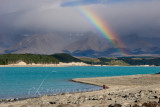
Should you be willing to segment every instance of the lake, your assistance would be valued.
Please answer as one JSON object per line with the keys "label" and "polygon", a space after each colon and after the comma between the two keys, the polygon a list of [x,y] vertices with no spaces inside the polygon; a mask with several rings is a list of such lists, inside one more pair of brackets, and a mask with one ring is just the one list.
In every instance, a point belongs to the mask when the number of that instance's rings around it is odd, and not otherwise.
{"label": "lake", "polygon": [[0,67],[0,99],[17,98],[36,97],[34,96],[49,94],[55,94],[73,92],[77,92],[93,90],[98,90],[103,88],[101,87],[78,83],[76,83],[69,81],[70,79],[77,78],[98,77],[113,76],[131,75],[140,74],[151,74],[160,72],[160,67],[135,67],[130,66],[125,67],[117,66],[118,67],[110,66],[102,66],[98,67],[92,66],[86,66],[84,67]]}

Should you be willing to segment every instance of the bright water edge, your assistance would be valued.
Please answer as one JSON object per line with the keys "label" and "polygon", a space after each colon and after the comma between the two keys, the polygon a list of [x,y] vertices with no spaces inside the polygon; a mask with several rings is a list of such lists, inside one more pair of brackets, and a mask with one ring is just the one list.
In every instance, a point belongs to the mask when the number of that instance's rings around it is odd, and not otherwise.
{"label": "bright water edge", "polygon": [[51,94],[55,94],[65,92],[76,92],[80,91],[97,90],[102,88],[96,86],[83,84],[71,82],[68,80],[75,78],[97,77],[114,76],[128,75],[143,74],[149,74],[156,73],[160,72],[160,67],[1,67],[0,70],[0,99],[13,98],[19,97],[18,98],[34,97],[38,95]]}

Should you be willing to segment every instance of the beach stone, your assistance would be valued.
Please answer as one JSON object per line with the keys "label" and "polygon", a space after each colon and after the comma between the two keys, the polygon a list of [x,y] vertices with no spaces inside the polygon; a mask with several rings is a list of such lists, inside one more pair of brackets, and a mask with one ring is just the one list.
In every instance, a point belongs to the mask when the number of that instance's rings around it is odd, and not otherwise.
{"label": "beach stone", "polygon": [[133,101],[136,103],[140,101],[138,100]]}
{"label": "beach stone", "polygon": [[133,93],[129,93],[130,98],[131,97],[135,97],[135,94]]}
{"label": "beach stone", "polygon": [[62,104],[60,105],[56,106],[58,107],[74,107],[72,105],[66,104]]}
{"label": "beach stone", "polygon": [[88,100],[87,96],[85,99],[86,100]]}
{"label": "beach stone", "polygon": [[15,107],[13,105],[9,105],[8,107]]}
{"label": "beach stone", "polygon": [[112,98],[108,98],[108,100],[112,100]]}
{"label": "beach stone", "polygon": [[48,102],[51,104],[56,104],[56,102]]}
{"label": "beach stone", "polygon": [[17,101],[18,99],[19,98],[15,98],[14,100],[13,98],[13,101]]}
{"label": "beach stone", "polygon": [[142,93],[140,93],[141,98],[145,97],[145,95],[142,91]]}
{"label": "beach stone", "polygon": [[158,102],[159,104],[160,102],[160,97]]}
{"label": "beach stone", "polygon": [[97,99],[99,100],[103,100],[103,98],[105,97],[101,96]]}
{"label": "beach stone", "polygon": [[159,105],[157,102],[150,102],[146,103],[143,103],[142,106],[145,107],[160,107],[160,103]]}
{"label": "beach stone", "polygon": [[142,96],[138,93],[136,93],[135,96],[137,98],[141,97]]}
{"label": "beach stone", "polygon": [[129,103],[126,103],[122,104],[122,107],[131,107],[131,104]]}
{"label": "beach stone", "polygon": [[29,107],[26,105],[21,105],[23,106],[19,106],[22,107]]}
{"label": "beach stone", "polygon": [[150,91],[150,93],[154,91],[150,90],[148,90],[149,93]]}
{"label": "beach stone", "polygon": [[151,96],[147,98],[151,99],[157,99],[159,97],[155,96]]}
{"label": "beach stone", "polygon": [[120,104],[112,104],[107,107],[122,107],[122,105]]}
{"label": "beach stone", "polygon": [[121,97],[123,98],[127,98],[129,96],[125,95],[123,96]]}
{"label": "beach stone", "polygon": [[97,100],[99,99],[93,98],[91,99],[93,100]]}
{"label": "beach stone", "polygon": [[131,107],[142,107],[140,106],[136,104],[135,104]]}
{"label": "beach stone", "polygon": [[47,104],[41,104],[41,106],[39,107],[49,107],[49,105]]}

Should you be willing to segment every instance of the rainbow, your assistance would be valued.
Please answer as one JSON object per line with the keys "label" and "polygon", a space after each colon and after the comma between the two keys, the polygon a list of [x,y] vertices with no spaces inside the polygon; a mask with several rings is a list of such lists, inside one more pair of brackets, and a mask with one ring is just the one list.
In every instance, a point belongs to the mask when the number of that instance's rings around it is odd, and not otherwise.
{"label": "rainbow", "polygon": [[93,26],[100,34],[101,35],[108,40],[110,44],[114,46],[114,49],[115,47],[121,56],[125,56],[127,55],[125,51],[124,50],[124,46],[122,42],[120,40],[113,32],[109,27],[110,26],[106,26],[109,24],[104,24],[107,22],[103,23],[105,22],[99,18],[93,11],[89,11],[88,9],[80,7],[77,7],[78,10],[82,16],[86,18],[91,25],[93,25]]}

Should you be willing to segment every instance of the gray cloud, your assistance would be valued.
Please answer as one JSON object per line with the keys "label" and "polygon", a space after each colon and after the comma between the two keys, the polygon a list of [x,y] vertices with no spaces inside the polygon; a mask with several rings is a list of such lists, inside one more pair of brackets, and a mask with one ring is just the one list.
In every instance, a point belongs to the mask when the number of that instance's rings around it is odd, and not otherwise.
{"label": "gray cloud", "polygon": [[[62,7],[61,4],[67,1],[65,0],[1,0],[0,3],[0,37],[5,32],[12,32],[8,34],[5,35],[14,35],[19,33],[46,31],[44,32],[59,31],[85,32],[93,30],[94,31],[91,24],[89,24],[87,20],[82,16],[76,8],[76,6],[66,7]],[[137,1],[137,0],[133,2],[120,2],[105,4],[94,4],[86,5],[83,7],[88,8],[104,20],[103,22],[108,24],[111,29],[118,35],[126,35],[134,33],[139,34],[145,36],[159,36],[160,32],[159,30],[160,26],[160,16],[159,12],[160,8],[160,1],[158,0],[146,0],[148,1],[141,0]]]}

